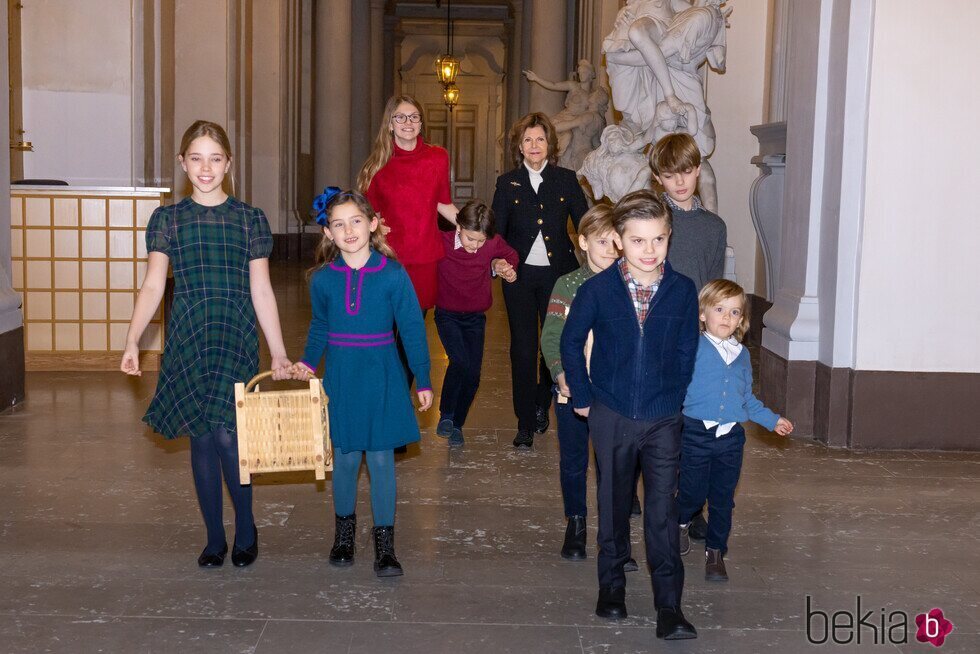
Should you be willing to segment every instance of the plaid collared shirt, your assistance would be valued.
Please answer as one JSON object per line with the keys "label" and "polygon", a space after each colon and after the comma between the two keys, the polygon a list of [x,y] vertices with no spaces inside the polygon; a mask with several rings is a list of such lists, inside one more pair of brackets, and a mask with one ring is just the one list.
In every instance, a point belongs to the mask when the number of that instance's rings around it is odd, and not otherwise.
{"label": "plaid collared shirt", "polygon": [[630,293],[633,304],[641,330],[649,311],[650,305],[654,296],[658,290],[662,276],[663,267],[661,263],[661,277],[649,286],[644,286],[636,282],[630,273],[624,256],[618,262],[619,271]]}
{"label": "plaid collared shirt", "polygon": [[670,207],[672,211],[694,211],[703,209],[703,205],[697,195],[692,196],[693,203],[690,210],[684,210],[675,203],[665,191],[661,195],[662,200]]}

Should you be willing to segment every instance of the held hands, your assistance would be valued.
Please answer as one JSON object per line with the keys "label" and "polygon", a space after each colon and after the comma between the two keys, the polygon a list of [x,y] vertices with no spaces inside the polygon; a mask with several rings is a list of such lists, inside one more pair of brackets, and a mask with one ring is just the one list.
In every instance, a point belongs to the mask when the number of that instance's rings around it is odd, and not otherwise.
{"label": "held hands", "polygon": [[313,376],[315,372],[301,362],[297,362],[289,367],[287,371],[287,376],[282,378],[289,378],[300,381],[307,381]]}
{"label": "held hands", "polygon": [[780,416],[774,429],[775,433],[776,433],[782,436],[787,436],[792,432],[794,428],[792,423],[788,420]]}
{"label": "held hands", "polygon": [[559,389],[560,394],[565,397],[571,397],[570,390],[566,382],[565,374],[560,372],[556,379],[556,383]]}
{"label": "held hands", "polygon": [[422,391],[418,391],[417,393],[420,405],[418,410],[421,412],[426,411],[432,406],[433,398],[433,391],[429,390],[424,390]]}
{"label": "held hands", "polygon": [[275,380],[291,379],[294,366],[290,360],[284,355],[274,356],[272,359],[271,367],[273,372],[272,378]]}
{"label": "held hands", "polygon": [[392,228],[386,224],[380,212],[377,215],[377,217],[379,222],[379,226],[382,236],[387,236],[392,230]]}
{"label": "held hands", "polygon": [[508,282],[516,281],[517,275],[515,268],[504,259],[494,259],[492,264],[495,274]]}
{"label": "held hands", "polygon": [[139,347],[135,344],[128,344],[125,348],[121,362],[120,369],[124,373],[135,376],[141,376],[141,371],[139,367]]}

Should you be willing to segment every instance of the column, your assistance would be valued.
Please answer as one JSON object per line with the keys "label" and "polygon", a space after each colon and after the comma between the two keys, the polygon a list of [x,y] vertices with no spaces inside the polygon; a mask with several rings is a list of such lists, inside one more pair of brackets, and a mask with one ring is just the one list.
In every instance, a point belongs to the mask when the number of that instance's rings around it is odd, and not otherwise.
{"label": "column", "polygon": [[[0,377],[0,412],[25,398],[24,373],[25,368],[24,353],[23,317],[20,310],[21,303],[19,295],[13,291],[11,280],[11,214],[10,191],[10,156],[5,153],[0,159],[0,370],[5,371]],[[0,87],[8,89],[8,13],[0,10]],[[9,94],[5,94],[0,104],[0,141],[9,143]]]}
{"label": "column", "polygon": [[385,62],[384,45],[385,41],[384,34],[384,12],[385,0],[371,0],[370,21],[370,108],[369,112],[371,129],[369,133],[372,146],[373,140],[379,125],[387,97],[384,90],[384,74]]}
{"label": "column", "polygon": [[[567,58],[568,42],[566,38],[567,14],[567,4],[565,0],[537,0],[533,4],[530,23],[530,69],[543,78],[553,81],[566,80],[570,72],[567,68]],[[550,91],[537,84],[531,84],[529,90],[529,110],[534,111],[541,111],[551,116],[561,111],[564,105],[564,93]],[[529,84],[523,78],[521,84]]]}
{"label": "column", "polygon": [[350,136],[351,128],[351,67],[352,62],[351,31],[352,11],[351,0],[318,0],[315,9],[315,58],[316,64],[314,102],[314,189],[329,185],[349,187],[352,183],[350,172],[351,148]]}
{"label": "column", "polygon": [[354,65],[356,70],[351,73],[357,79],[351,85],[351,105],[359,109],[355,112],[351,112],[349,176],[351,180],[356,180],[359,170],[370,153],[373,131],[376,126],[371,124],[371,118],[373,107],[371,92],[377,77],[373,59],[373,49],[371,29],[372,7],[366,3],[358,2],[352,7],[352,21],[350,27],[352,42],[357,45],[358,60]]}

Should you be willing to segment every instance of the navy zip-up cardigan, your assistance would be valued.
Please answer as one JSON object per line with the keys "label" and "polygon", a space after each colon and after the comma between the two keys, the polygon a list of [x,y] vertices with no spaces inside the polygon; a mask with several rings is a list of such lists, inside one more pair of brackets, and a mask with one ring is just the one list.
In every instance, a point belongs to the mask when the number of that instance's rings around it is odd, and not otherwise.
{"label": "navy zip-up cardigan", "polygon": [[[653,421],[679,413],[692,376],[699,337],[698,302],[694,282],[673,270],[667,261],[658,291],[654,296],[641,330],[629,291],[616,264],[584,282],[574,300],[561,336],[561,357],[574,408],[590,407],[595,399],[620,415],[636,420]],[[595,336],[588,373],[584,349],[590,329]]]}

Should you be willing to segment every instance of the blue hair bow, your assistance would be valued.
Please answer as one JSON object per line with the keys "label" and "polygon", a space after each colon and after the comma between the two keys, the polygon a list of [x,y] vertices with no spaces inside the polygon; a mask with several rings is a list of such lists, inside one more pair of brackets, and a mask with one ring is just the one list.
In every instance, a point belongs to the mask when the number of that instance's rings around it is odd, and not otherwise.
{"label": "blue hair bow", "polygon": [[329,186],[324,189],[323,193],[319,195],[314,199],[312,207],[315,212],[315,219],[316,223],[322,226],[327,226],[327,219],[326,208],[332,199],[342,192],[341,188],[333,186]]}

